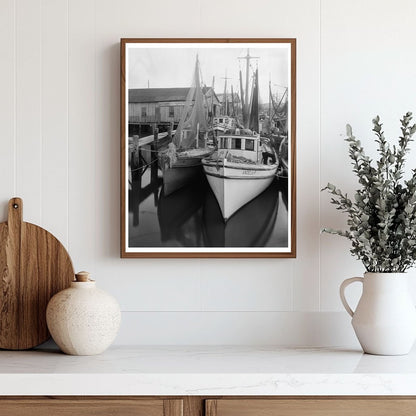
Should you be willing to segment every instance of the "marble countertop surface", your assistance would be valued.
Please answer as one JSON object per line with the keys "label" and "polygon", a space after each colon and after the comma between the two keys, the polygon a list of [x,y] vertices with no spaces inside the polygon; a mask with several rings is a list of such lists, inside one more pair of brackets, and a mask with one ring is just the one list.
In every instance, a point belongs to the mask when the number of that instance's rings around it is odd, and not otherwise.
{"label": "marble countertop surface", "polygon": [[337,348],[306,348],[219,346],[170,346],[141,347],[112,347],[101,355],[80,357],[64,355],[52,347],[44,347],[29,351],[18,352],[0,351],[0,395],[213,395],[416,395],[416,349],[408,355],[389,357],[363,354],[361,350]]}

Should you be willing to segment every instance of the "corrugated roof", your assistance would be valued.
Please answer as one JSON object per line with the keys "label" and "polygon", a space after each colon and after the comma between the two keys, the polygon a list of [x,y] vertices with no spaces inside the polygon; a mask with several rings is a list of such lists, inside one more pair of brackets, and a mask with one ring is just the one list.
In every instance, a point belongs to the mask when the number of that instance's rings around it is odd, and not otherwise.
{"label": "corrugated roof", "polygon": [[190,88],[153,88],[133,89],[129,89],[129,103],[148,103],[155,102],[178,101],[185,101]]}
{"label": "corrugated roof", "polygon": [[[164,102],[185,101],[190,88],[153,88],[133,89],[129,89],[129,103],[145,103]],[[219,103],[217,96],[213,91],[211,87],[204,86],[202,89],[203,94],[205,94],[209,98],[213,92],[215,99]]]}

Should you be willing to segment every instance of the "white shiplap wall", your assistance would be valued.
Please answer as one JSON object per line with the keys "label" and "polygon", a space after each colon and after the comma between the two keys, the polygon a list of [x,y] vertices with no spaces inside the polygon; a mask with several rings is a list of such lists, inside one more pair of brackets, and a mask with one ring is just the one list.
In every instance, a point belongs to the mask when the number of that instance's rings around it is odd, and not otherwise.
{"label": "white shiplap wall", "polygon": [[[330,209],[327,197],[318,191],[329,180],[351,189],[354,184],[346,157],[346,148],[341,135],[348,120],[365,139],[369,137],[371,119],[377,112],[384,116],[387,131],[397,132],[398,118],[403,111],[416,110],[416,58],[412,51],[416,30],[411,18],[416,14],[415,3],[411,0],[388,1],[296,0],[223,1],[219,0],[152,0],[0,0],[0,167],[0,220],[5,220],[7,200],[14,195],[24,197],[25,220],[39,224],[54,233],[68,248],[76,269],[90,269],[102,288],[116,296],[124,312],[119,343],[170,344],[264,343],[328,345],[356,343],[346,313],[342,313],[337,290],[343,279],[362,272],[360,264],[350,259],[346,242],[318,234],[322,225],[341,225],[343,220]],[[119,39],[123,37],[296,37],[298,42],[297,70],[298,255],[296,259],[188,259],[119,259]],[[350,295],[357,300],[360,288],[353,288]]]}

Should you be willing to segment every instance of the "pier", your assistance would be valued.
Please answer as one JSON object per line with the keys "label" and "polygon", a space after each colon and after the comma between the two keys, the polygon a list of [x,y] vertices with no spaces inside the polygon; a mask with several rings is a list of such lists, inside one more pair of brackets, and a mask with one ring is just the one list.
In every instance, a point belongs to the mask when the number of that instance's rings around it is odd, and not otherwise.
{"label": "pier", "polygon": [[[134,225],[138,225],[139,217],[138,218],[138,207],[140,203],[153,193],[154,195],[155,206],[157,206],[158,198],[157,192],[162,181],[158,176],[158,154],[159,150],[165,147],[172,139],[175,132],[170,124],[167,132],[163,132],[159,133],[159,128],[155,126],[153,129],[153,134],[141,138],[136,135],[129,139],[129,157],[128,155],[130,173],[129,182],[129,186],[133,191],[132,203],[137,207],[137,209],[133,210],[136,214],[133,219]],[[151,182],[142,189],[142,177],[149,167],[151,172]]]}

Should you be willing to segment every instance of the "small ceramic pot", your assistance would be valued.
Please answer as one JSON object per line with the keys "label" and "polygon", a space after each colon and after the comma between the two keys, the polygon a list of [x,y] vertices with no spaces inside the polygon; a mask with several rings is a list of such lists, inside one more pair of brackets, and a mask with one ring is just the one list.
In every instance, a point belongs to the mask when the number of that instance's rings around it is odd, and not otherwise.
{"label": "small ceramic pot", "polygon": [[81,272],[76,275],[76,281],[72,282],[70,288],[64,290],[53,296],[48,305],[46,315],[48,328],[55,342],[64,353],[72,355],[98,355],[108,348],[115,338],[119,328],[121,317],[119,305],[114,298],[96,287],[95,281],[91,280],[88,272]]}
{"label": "small ceramic pot", "polygon": [[[400,355],[407,354],[414,344],[416,337],[416,310],[408,290],[408,277],[403,273],[365,273],[364,278],[356,277],[345,280],[340,287],[340,294],[343,305],[352,318],[352,325],[364,352],[379,355]],[[363,284],[363,292],[355,312],[350,307],[345,298],[345,288],[350,284],[357,281]]]}

